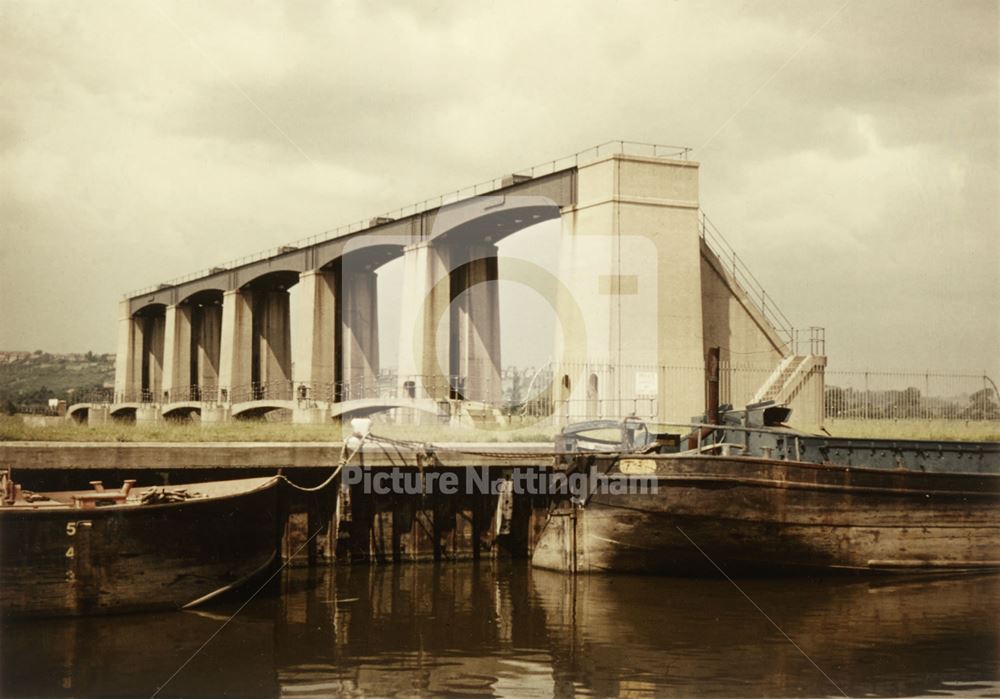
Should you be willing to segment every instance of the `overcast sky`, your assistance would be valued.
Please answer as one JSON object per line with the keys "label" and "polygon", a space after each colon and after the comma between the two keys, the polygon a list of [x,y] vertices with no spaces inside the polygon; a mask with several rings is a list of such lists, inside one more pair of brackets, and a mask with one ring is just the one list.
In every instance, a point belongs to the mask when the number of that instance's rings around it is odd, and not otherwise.
{"label": "overcast sky", "polygon": [[244,2],[57,2],[0,0],[0,183],[0,350],[114,351],[118,299],[125,292],[614,139],[688,145],[701,163],[702,204],[795,325],[825,325],[832,366],[988,370],[1000,379],[1000,78],[997,2],[828,1],[480,3]]}

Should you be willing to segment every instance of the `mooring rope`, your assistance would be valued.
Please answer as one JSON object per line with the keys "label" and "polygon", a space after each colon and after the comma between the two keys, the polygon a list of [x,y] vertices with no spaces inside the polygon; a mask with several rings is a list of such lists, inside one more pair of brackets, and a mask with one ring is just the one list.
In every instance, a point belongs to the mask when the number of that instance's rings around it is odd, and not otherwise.
{"label": "mooring rope", "polygon": [[291,481],[288,477],[281,473],[277,477],[296,490],[303,492],[317,492],[322,490],[329,486],[339,474],[344,467],[360,452],[365,442],[370,435],[367,433],[360,437],[358,444],[351,454],[345,458],[344,456],[347,450],[348,443],[346,441],[342,447],[339,463],[329,477],[320,484],[313,487],[301,486]]}
{"label": "mooring rope", "polygon": [[[406,451],[414,452],[418,455],[430,456],[436,454],[445,454],[482,457],[512,464],[516,464],[525,460],[552,459],[563,457],[579,457],[583,453],[568,451],[514,451],[504,452],[439,445],[433,443],[399,439],[377,435],[368,432],[361,436],[357,445],[345,458],[348,446],[347,442],[342,446],[340,460],[332,473],[321,484],[311,487],[296,484],[283,474],[276,476],[297,490],[303,492],[317,492],[326,488],[355,457],[360,454],[366,442],[378,445],[382,453],[392,466],[397,467],[397,461],[404,466],[410,466],[404,453]],[[601,451],[591,453],[597,456],[611,456],[612,460],[609,470],[622,454],[613,451],[605,452]],[[416,465],[420,466],[419,458]]]}

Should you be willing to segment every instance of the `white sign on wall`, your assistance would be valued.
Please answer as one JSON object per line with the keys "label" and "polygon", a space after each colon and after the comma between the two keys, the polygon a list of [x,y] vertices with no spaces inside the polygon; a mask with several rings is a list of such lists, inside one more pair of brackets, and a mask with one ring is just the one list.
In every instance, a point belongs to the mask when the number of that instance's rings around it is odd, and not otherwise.
{"label": "white sign on wall", "polygon": [[657,372],[653,371],[641,371],[635,373],[635,391],[636,397],[652,397],[657,395],[658,391],[658,379]]}

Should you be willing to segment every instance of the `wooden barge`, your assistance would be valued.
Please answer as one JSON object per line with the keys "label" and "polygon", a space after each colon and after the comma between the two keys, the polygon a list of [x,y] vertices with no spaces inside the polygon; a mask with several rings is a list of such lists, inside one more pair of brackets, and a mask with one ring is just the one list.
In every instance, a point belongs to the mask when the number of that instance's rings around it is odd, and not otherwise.
{"label": "wooden barge", "polygon": [[[562,448],[583,447],[564,461],[567,469],[620,478],[656,492],[592,492],[584,500],[563,499],[554,505],[532,556],[534,566],[575,573],[620,572],[695,575],[726,573],[773,574],[809,571],[847,571],[949,573],[1000,569],[1000,444],[840,439],[799,433],[781,426],[788,410],[769,406],[758,411],[756,426],[752,410],[726,424],[696,426],[683,451],[676,436],[667,444],[653,436],[628,444],[643,428],[625,423],[622,443],[615,448],[597,439],[588,451],[582,429],[564,434]],[[770,411],[770,424],[763,424],[764,411]]]}
{"label": "wooden barge", "polygon": [[95,490],[37,494],[18,493],[9,481],[5,485],[4,502],[0,507],[0,614],[5,618],[36,616],[78,615],[192,607],[263,574],[278,562],[281,526],[278,503],[281,478],[269,477],[134,489],[129,481],[118,491],[106,491],[95,482]]}

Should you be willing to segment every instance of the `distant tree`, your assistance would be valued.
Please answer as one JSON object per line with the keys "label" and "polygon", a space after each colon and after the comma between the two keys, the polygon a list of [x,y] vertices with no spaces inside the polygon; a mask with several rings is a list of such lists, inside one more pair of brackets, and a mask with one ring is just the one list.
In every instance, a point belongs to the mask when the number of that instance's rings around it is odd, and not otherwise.
{"label": "distant tree", "polygon": [[825,392],[825,403],[826,415],[829,417],[838,417],[842,415],[847,408],[846,395],[845,391],[841,388],[834,386],[827,386]]}
{"label": "distant tree", "polygon": [[963,412],[963,417],[970,419],[993,419],[1000,418],[1000,406],[994,399],[995,393],[992,388],[983,388],[969,396],[969,405]]}
{"label": "distant tree", "polygon": [[919,417],[921,412],[921,393],[919,389],[914,387],[909,387],[901,392],[892,392],[892,403],[889,407],[890,417],[907,418]]}
{"label": "distant tree", "polygon": [[509,402],[512,409],[518,407],[523,402],[522,389],[522,375],[520,371],[515,371],[512,378]]}
{"label": "distant tree", "polygon": [[994,405],[995,401],[993,400],[994,392],[991,388],[984,388],[978,391],[977,391],[970,396],[969,399],[970,404],[977,405]]}

